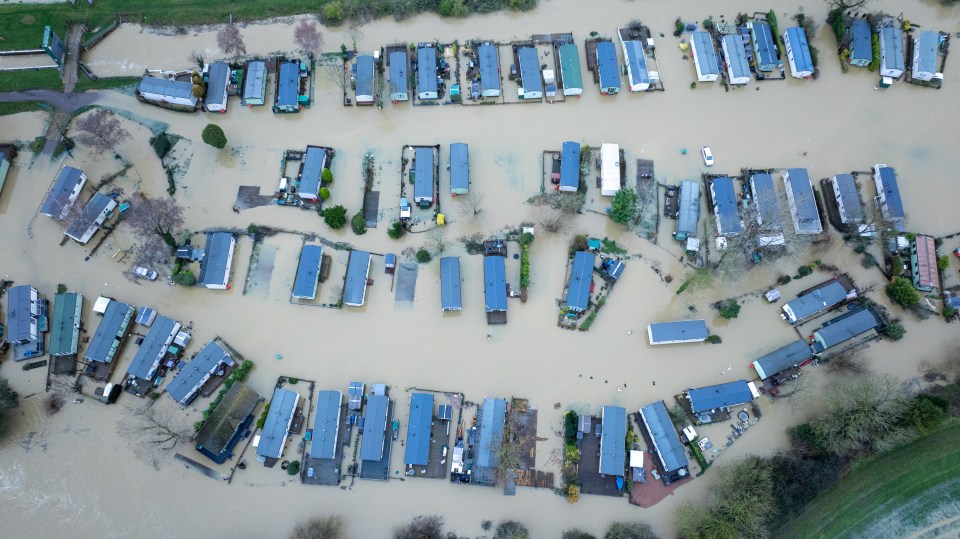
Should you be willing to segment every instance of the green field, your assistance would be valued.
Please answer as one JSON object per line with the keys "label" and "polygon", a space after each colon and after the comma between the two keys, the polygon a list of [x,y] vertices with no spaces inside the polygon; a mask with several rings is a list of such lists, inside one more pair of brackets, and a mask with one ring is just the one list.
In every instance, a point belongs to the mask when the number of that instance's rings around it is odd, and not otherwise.
{"label": "green field", "polygon": [[38,48],[42,40],[44,27],[49,25],[65,40],[65,28],[72,23],[86,22],[92,31],[104,26],[121,14],[126,22],[144,22],[150,25],[187,25],[226,22],[232,13],[235,21],[248,21],[304,13],[315,13],[332,0],[246,0],[224,1],[198,0],[97,0],[92,7],[86,1],[80,1],[75,8],[66,2],[51,4],[18,4],[0,5],[0,50]]}
{"label": "green field", "polygon": [[93,82],[85,77],[81,77],[79,81],[75,84],[74,92],[82,92],[88,90],[94,90],[111,89],[136,86],[140,81],[141,77],[103,77]]}
{"label": "green field", "polygon": [[4,73],[0,78],[0,92],[19,91],[31,89],[51,89],[59,91],[63,91],[63,84],[57,69],[43,69],[34,71],[24,71]]}
{"label": "green field", "polygon": [[0,103],[0,116],[15,114],[23,112],[29,112],[42,110],[39,106],[38,102],[34,101],[26,101],[24,102],[18,102]]}
{"label": "green field", "polygon": [[904,537],[936,526],[938,522],[952,521],[954,533],[960,523],[960,422],[955,422],[934,433],[905,446],[863,462],[806,508],[797,518],[780,529],[774,536],[789,538],[824,538],[849,537],[855,534],[873,537]]}

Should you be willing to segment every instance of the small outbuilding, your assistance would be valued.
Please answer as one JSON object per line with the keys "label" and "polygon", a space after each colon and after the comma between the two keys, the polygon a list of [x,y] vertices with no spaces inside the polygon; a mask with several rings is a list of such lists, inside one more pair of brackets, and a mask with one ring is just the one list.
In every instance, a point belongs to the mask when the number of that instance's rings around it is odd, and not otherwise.
{"label": "small outbuilding", "polygon": [[692,320],[656,323],[648,324],[648,337],[650,345],[657,345],[691,343],[702,342],[710,335],[705,320],[700,320]]}

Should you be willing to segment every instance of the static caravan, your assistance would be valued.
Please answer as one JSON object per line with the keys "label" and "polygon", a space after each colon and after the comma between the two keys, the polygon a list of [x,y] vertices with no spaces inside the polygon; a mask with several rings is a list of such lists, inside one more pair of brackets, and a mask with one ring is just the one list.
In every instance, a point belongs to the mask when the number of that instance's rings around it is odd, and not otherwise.
{"label": "static caravan", "polygon": [[773,40],[773,36],[768,24],[763,22],[755,21],[746,23],[750,29],[755,59],[758,70],[762,72],[769,72],[775,70],[779,65],[776,45]]}
{"label": "static caravan", "polygon": [[357,57],[355,64],[356,71],[355,78],[355,92],[356,102],[358,106],[369,106],[374,104],[374,81],[375,73],[373,56],[369,55],[361,55]]}
{"label": "static caravan", "polygon": [[888,19],[880,24],[878,31],[879,35],[880,57],[880,75],[885,77],[898,78],[902,76],[904,69],[905,58],[904,57],[904,43],[902,31],[897,22],[891,19]]}
{"label": "static caravan", "polygon": [[744,49],[742,40],[739,36],[729,35],[725,35],[722,39],[722,48],[727,66],[727,73],[730,83],[734,85],[744,85],[749,83],[751,79],[751,73],[749,63]]}
{"label": "static caravan", "polygon": [[477,52],[480,76],[481,97],[499,97],[501,92],[499,60],[498,47],[493,44],[487,43],[477,47]]}
{"label": "static caravan", "polygon": [[783,33],[783,38],[790,66],[791,74],[794,78],[807,78],[813,75],[814,68],[806,36],[802,28],[798,27],[790,27]]}
{"label": "static caravan", "polygon": [[389,55],[390,91],[390,98],[392,102],[408,101],[409,97],[408,61],[406,51],[394,51]]}
{"label": "static caravan", "polygon": [[265,104],[267,76],[266,63],[261,60],[252,60],[246,63],[245,79],[242,97],[243,103],[249,106],[260,106]]}
{"label": "static caravan", "polygon": [[579,53],[575,44],[571,43],[562,44],[558,49],[560,61],[560,73],[562,78],[563,90],[563,96],[580,96],[583,92],[582,76],[580,70]]}
{"label": "static caravan", "polygon": [[601,196],[614,196],[621,189],[621,181],[620,150],[617,144],[605,143],[601,145]]}
{"label": "static caravan", "polygon": [[633,40],[623,41],[621,35],[621,40],[624,54],[627,78],[630,89],[633,92],[649,90],[651,82],[643,47],[640,41]]}
{"label": "static caravan", "polygon": [[207,112],[214,112],[225,113],[227,109],[227,99],[228,95],[227,88],[229,84],[231,73],[230,66],[225,62],[216,62],[207,66],[207,80],[208,78],[207,92],[204,101]]}
{"label": "static caravan", "polygon": [[415,150],[414,161],[412,164],[414,176],[414,201],[421,209],[429,208],[434,202],[435,171],[434,152],[432,148],[418,148]]}
{"label": "static caravan", "polygon": [[709,82],[716,81],[719,76],[719,64],[714,47],[712,38],[709,33],[700,31],[694,32],[690,40],[691,54],[693,58],[698,82]]}
{"label": "static caravan", "polygon": [[865,20],[861,19],[856,19],[852,24],[850,29],[851,39],[848,58],[850,65],[861,67],[867,67],[873,59],[872,38],[872,34],[869,23]]}
{"label": "static caravan", "polygon": [[437,49],[432,45],[417,48],[417,86],[418,98],[422,100],[433,100],[439,98],[439,90],[437,70],[438,58]]}
{"label": "static caravan", "polygon": [[615,46],[609,41],[598,41],[596,44],[597,67],[599,74],[601,95],[610,95],[619,93],[620,89],[620,70],[617,62]]}
{"label": "static caravan", "polygon": [[939,45],[939,36],[937,32],[931,31],[921,31],[914,41],[914,49],[912,69],[912,75],[913,79],[923,81],[929,81],[935,78],[937,74],[937,49]]}
{"label": "static caravan", "polygon": [[193,93],[193,84],[189,81],[181,81],[147,76],[142,79],[138,87],[138,95],[146,101],[161,104],[168,104],[195,109],[198,103],[198,99]]}
{"label": "static caravan", "polygon": [[518,54],[520,65],[521,86],[518,90],[520,98],[525,100],[534,99],[541,99],[543,96],[543,84],[539,64],[539,60],[536,49],[532,47],[524,47],[519,50]]}
{"label": "static caravan", "polygon": [[469,194],[469,166],[468,145],[464,143],[452,143],[450,146],[450,175],[451,193],[453,196]]}

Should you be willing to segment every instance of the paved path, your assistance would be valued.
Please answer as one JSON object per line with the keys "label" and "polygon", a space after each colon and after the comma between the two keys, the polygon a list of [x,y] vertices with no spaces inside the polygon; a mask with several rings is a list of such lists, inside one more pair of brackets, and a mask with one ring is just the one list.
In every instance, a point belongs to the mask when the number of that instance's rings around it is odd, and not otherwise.
{"label": "paved path", "polygon": [[72,93],[76,84],[78,75],[79,49],[85,26],[84,24],[71,26],[68,32],[66,57],[65,57],[62,77],[65,93]]}
{"label": "paved path", "polygon": [[8,92],[0,93],[0,102],[42,101],[48,103],[56,109],[69,112],[81,107],[91,104],[99,98],[99,92],[95,91],[89,91],[82,93],[62,93],[57,91],[46,89],[38,89],[16,92]]}

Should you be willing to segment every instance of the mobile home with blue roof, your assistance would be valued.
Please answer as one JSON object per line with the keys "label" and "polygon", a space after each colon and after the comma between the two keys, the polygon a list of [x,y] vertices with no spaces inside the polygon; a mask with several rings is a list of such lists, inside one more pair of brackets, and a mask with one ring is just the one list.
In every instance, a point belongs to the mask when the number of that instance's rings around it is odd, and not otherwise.
{"label": "mobile home with blue roof", "polygon": [[279,459],[283,454],[300,397],[299,393],[279,387],[275,389],[259,438],[255,454],[266,459]]}
{"label": "mobile home with blue roof", "polygon": [[484,272],[484,284],[485,306],[488,324],[504,324],[508,321],[506,317],[507,309],[507,287],[505,275],[505,257],[497,255],[484,256],[483,268]]}
{"label": "mobile home with blue roof", "polygon": [[758,70],[762,72],[769,72],[775,70],[780,64],[777,53],[777,47],[773,40],[773,36],[769,26],[766,22],[754,21],[747,24],[751,33],[751,37],[755,60]]}
{"label": "mobile home with blue roof", "polygon": [[293,288],[293,297],[297,299],[302,299],[311,300],[315,299],[318,286],[323,255],[323,246],[318,244],[311,244],[307,243],[302,247]]}
{"label": "mobile home with blue roof", "polygon": [[710,335],[705,320],[700,320],[691,320],[657,323],[648,324],[648,337],[650,345],[658,345],[703,342]]}
{"label": "mobile home with blue roof", "polygon": [[627,427],[626,409],[622,407],[605,405],[602,409],[601,416],[601,436],[598,472],[604,476],[622,477],[624,474],[626,458],[626,448],[625,444]]}
{"label": "mobile home with blue roof", "polygon": [[760,233],[757,238],[758,247],[781,245],[785,243],[785,238],[782,232],[782,219],[780,207],[772,176],[766,173],[760,173],[750,176],[750,189],[756,211],[756,220]]}
{"label": "mobile home with blue roof", "polygon": [[539,60],[536,49],[532,47],[521,47],[518,52],[520,75],[522,87],[519,97],[526,100],[531,99],[541,99],[543,95],[543,84],[541,76]]}
{"label": "mobile home with blue roof", "polygon": [[228,93],[227,88],[230,82],[231,73],[230,66],[225,62],[215,62],[207,67],[207,91],[204,100],[204,106],[208,112],[214,112],[225,113],[227,109],[227,105]]}
{"label": "mobile home with blue roof", "polygon": [[751,79],[751,71],[742,40],[739,35],[726,35],[721,38],[721,45],[727,66],[727,74],[730,84],[737,85],[743,85],[749,83]]}
{"label": "mobile home with blue roof", "polygon": [[477,49],[477,54],[479,66],[481,97],[499,97],[501,94],[500,70],[499,63],[499,52],[496,45],[489,43],[481,44]]}
{"label": "mobile home with blue roof", "polygon": [[642,42],[635,40],[623,40],[622,34],[620,37],[625,60],[627,79],[630,91],[634,92],[641,91],[647,91],[650,87],[650,78]]}
{"label": "mobile home with blue roof", "polygon": [[389,58],[389,76],[390,98],[393,103],[405,101],[409,100],[409,80],[408,76],[409,70],[408,56],[405,50],[391,52]]}
{"label": "mobile home with blue roof", "polygon": [[316,202],[319,197],[319,193],[322,182],[322,172],[327,166],[327,160],[328,156],[325,148],[314,146],[308,146],[300,169],[298,188],[298,195],[301,201],[310,202]]}
{"label": "mobile home with blue roof", "polygon": [[813,356],[812,350],[808,343],[801,339],[797,339],[791,343],[767,354],[752,362],[752,366],[761,380],[765,380],[779,373],[791,368],[800,366],[810,360]]}
{"label": "mobile home with blue roof", "polygon": [[504,399],[490,398],[485,398],[479,413],[478,427],[479,433],[477,445],[474,475],[471,482],[483,485],[492,486],[496,484],[496,474],[495,470],[499,462],[497,450],[504,435],[507,403]]}
{"label": "mobile home with blue roof", "polygon": [[333,459],[338,456],[337,443],[339,439],[339,427],[343,400],[341,391],[331,390],[318,391],[317,406],[313,431],[311,436],[310,457],[322,459]]}
{"label": "mobile home with blue roof", "polygon": [[415,466],[427,466],[429,462],[434,401],[434,395],[427,393],[413,393],[411,396],[410,411],[405,448],[405,457],[404,461],[408,468]]}
{"label": "mobile home with blue roof", "polygon": [[451,195],[455,196],[468,194],[469,190],[469,152],[468,145],[464,143],[452,143],[450,146],[450,161],[449,159]]}
{"label": "mobile home with blue roof", "polygon": [[914,41],[913,59],[912,68],[912,78],[916,80],[925,81],[930,81],[937,75],[937,50],[939,46],[939,33],[932,31],[921,31]]}
{"label": "mobile home with blue roof", "polygon": [[870,25],[865,19],[857,19],[852,22],[849,32],[851,37],[848,58],[850,65],[861,67],[867,67],[873,59],[872,36]]}
{"label": "mobile home with blue roof", "polygon": [[818,234],[823,232],[822,225],[812,185],[806,169],[802,168],[789,168],[783,175],[787,198],[796,233],[801,234]]}
{"label": "mobile home with blue roof", "polygon": [[132,306],[112,299],[106,307],[99,324],[84,353],[84,358],[88,361],[108,364],[112,363],[122,345],[134,316],[136,309]]}
{"label": "mobile home with blue roof", "polygon": [[440,262],[441,296],[441,306],[443,311],[462,311],[462,305],[460,265],[459,257],[452,256],[450,257],[441,257]]}
{"label": "mobile home with blue roof", "polygon": [[819,353],[825,350],[848,341],[865,333],[880,327],[880,323],[872,312],[868,308],[855,309],[832,319],[824,324],[821,328],[813,332],[813,341],[812,348],[815,353]]}
{"label": "mobile home with blue roof", "polygon": [[838,281],[832,280],[819,286],[814,290],[786,303],[782,307],[783,313],[781,317],[791,324],[795,324],[832,308],[849,299],[855,298],[857,294],[855,290],[849,290]]}
{"label": "mobile home with blue roof", "polygon": [[166,387],[166,392],[182,406],[186,406],[195,399],[201,388],[218,370],[235,364],[231,355],[216,341],[210,341],[198,354],[185,365],[181,364],[176,376]]}
{"label": "mobile home with blue roof", "polygon": [[286,113],[299,112],[300,108],[299,98],[300,80],[300,63],[296,60],[287,60],[280,63],[278,67],[277,84],[277,91],[275,99],[274,112],[279,113]]}
{"label": "mobile home with blue roof", "polygon": [[588,309],[592,284],[593,272],[595,264],[595,254],[591,252],[581,251],[577,251],[574,256],[568,286],[566,306],[567,310],[574,313],[582,312]]}
{"label": "mobile home with blue roof", "polygon": [[790,27],[783,33],[783,40],[789,62],[791,74],[794,78],[807,78],[812,76],[815,68],[813,64],[806,35],[803,29],[799,27]]}
{"label": "mobile home with blue roof", "polygon": [[899,23],[890,18],[880,23],[878,30],[880,50],[880,75],[897,79],[902,76],[905,67],[904,40],[902,31]]}
{"label": "mobile home with blue roof", "polygon": [[229,283],[236,243],[236,238],[230,232],[212,232],[207,234],[203,258],[197,282],[198,286],[210,289],[218,289],[225,290],[230,288]]}
{"label": "mobile home with blue roof", "polygon": [[155,321],[141,343],[139,348],[128,369],[125,384],[128,390],[137,395],[143,397],[152,389],[154,380],[161,362],[181,327],[181,323],[166,317],[160,316]]}
{"label": "mobile home with blue roof", "polygon": [[837,205],[839,213],[840,221],[845,224],[855,224],[864,222],[864,214],[861,202],[855,181],[851,174],[837,174],[830,180],[831,186],[831,193]]}
{"label": "mobile home with blue roof", "polygon": [[184,81],[148,76],[144,76],[138,86],[138,95],[146,101],[160,105],[174,105],[184,109],[195,110],[199,100],[193,93],[193,84],[189,81]]}
{"label": "mobile home with blue roof", "polygon": [[716,221],[717,235],[722,236],[735,236],[743,231],[743,223],[740,219],[736,193],[733,180],[728,177],[713,178],[710,184],[710,189]]}
{"label": "mobile home with blue roof", "polygon": [[689,463],[686,453],[663,401],[657,401],[640,408],[640,415],[645,431],[646,436],[656,455],[664,484],[669,484],[674,481],[681,479],[689,475]]}
{"label": "mobile home with blue roof", "polygon": [[424,100],[433,100],[439,98],[438,70],[438,52],[435,46],[431,44],[426,44],[420,46],[417,50],[417,94],[419,99]]}
{"label": "mobile home with blue roof", "polygon": [[688,401],[689,406],[694,415],[703,423],[710,423],[709,413],[716,409],[727,409],[731,407],[749,403],[760,396],[754,384],[745,380],[739,380],[685,391],[684,396]]}
{"label": "mobile home with blue roof", "polygon": [[67,215],[70,209],[75,203],[88,179],[83,171],[74,167],[65,166],[59,171],[53,186],[46,197],[39,213],[58,220],[63,220]]}
{"label": "mobile home with blue roof", "polygon": [[375,63],[372,55],[361,55],[356,58],[355,65],[356,70],[355,77],[355,95],[357,106],[369,106],[374,104],[374,89]]}
{"label": "mobile home with blue roof", "polygon": [[602,95],[609,95],[619,93],[621,85],[620,80],[620,70],[616,55],[616,50],[614,44],[610,41],[598,41],[596,44],[597,68],[599,72],[600,90]]}
{"label": "mobile home with blue roof", "polygon": [[580,175],[580,160],[581,146],[578,142],[567,141],[562,144],[560,164],[560,176],[559,191],[564,192],[577,192],[579,187]]}
{"label": "mobile home with blue roof", "polygon": [[692,34],[690,41],[691,53],[694,62],[698,82],[709,82],[716,81],[720,73],[719,64],[712,38],[708,32],[698,31]]}
{"label": "mobile home with blue roof", "polygon": [[371,253],[364,251],[352,250],[349,255],[348,264],[343,291],[343,305],[350,306],[359,307],[364,305],[370,265],[371,265]]}
{"label": "mobile home with blue roof", "polygon": [[874,178],[877,195],[877,202],[884,218],[892,223],[897,223],[901,222],[906,218],[896,176],[894,169],[884,164],[876,164],[874,167]]}

